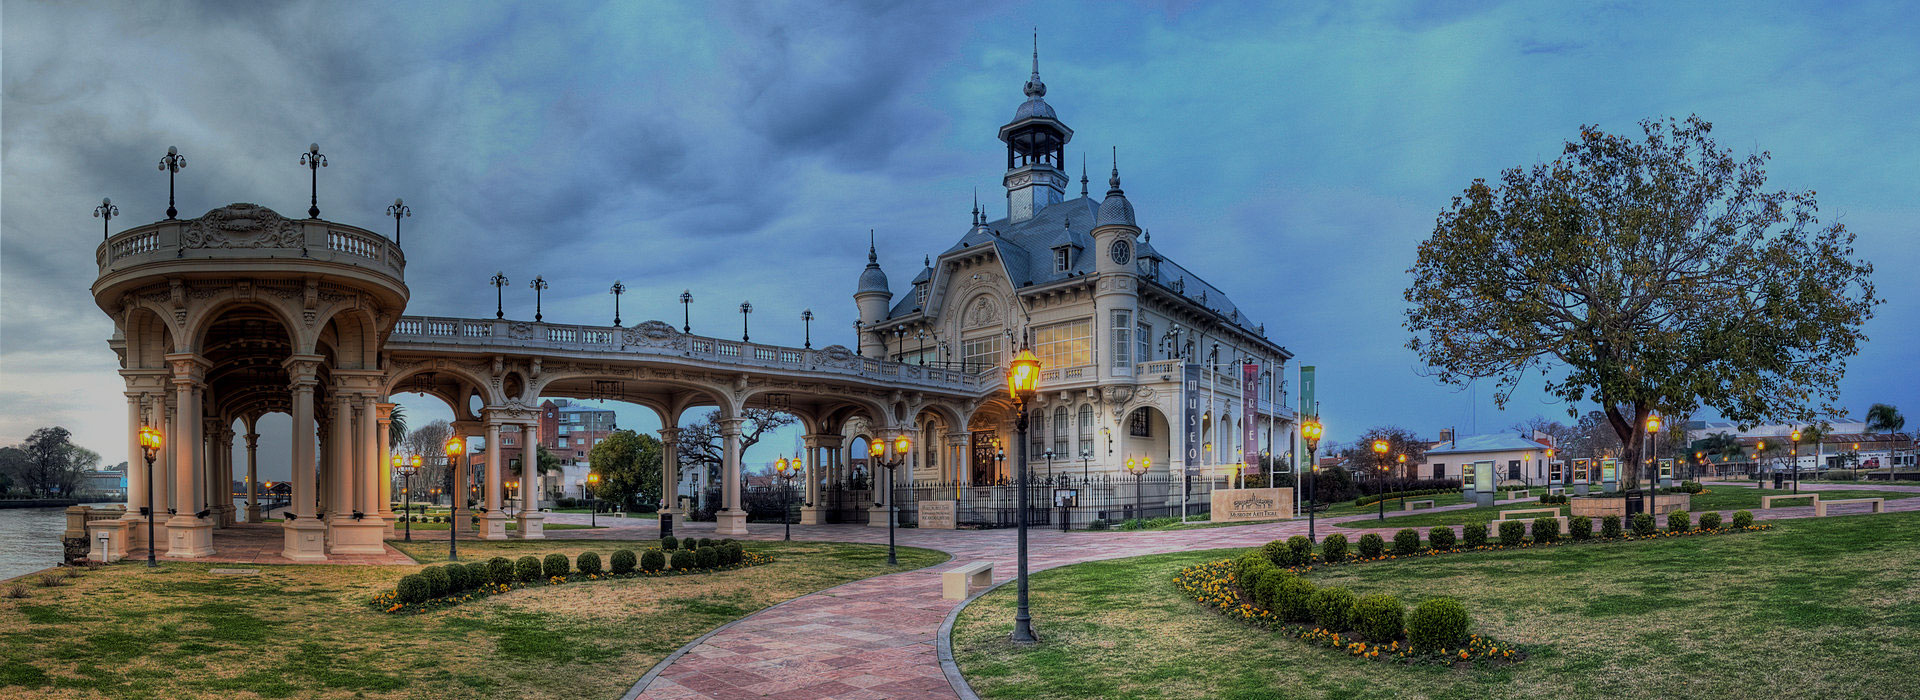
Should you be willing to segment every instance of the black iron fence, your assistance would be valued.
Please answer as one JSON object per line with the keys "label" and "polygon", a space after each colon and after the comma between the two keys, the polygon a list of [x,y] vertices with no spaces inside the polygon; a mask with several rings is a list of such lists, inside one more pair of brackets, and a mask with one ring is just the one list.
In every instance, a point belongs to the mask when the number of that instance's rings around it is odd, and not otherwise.
{"label": "black iron fence", "polygon": [[[1051,479],[1040,479],[1026,485],[1028,525],[1084,529],[1099,521],[1114,523],[1129,519],[1179,516],[1182,512],[1196,516],[1208,515],[1214,482],[1201,476],[1185,482],[1176,476],[1121,477],[1057,475]],[[959,527],[995,528],[1016,526],[1019,518],[1020,486],[1008,483],[976,484],[961,482],[919,480],[898,484],[899,523],[917,526],[922,501],[955,501],[955,521]],[[869,523],[876,495],[870,490],[829,486],[822,491],[821,505],[828,523]],[[879,503],[885,503],[887,494],[881,493]]]}

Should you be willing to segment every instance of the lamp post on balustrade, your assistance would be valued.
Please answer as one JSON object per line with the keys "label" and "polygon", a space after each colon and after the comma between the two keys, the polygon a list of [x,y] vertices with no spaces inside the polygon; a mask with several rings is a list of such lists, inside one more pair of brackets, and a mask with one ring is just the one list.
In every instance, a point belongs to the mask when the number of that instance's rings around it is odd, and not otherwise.
{"label": "lamp post on balustrade", "polygon": [[412,216],[410,208],[405,205],[402,199],[397,197],[392,205],[387,208],[387,214],[396,220],[395,229],[394,241],[397,247],[400,242],[400,225],[401,219]]}
{"label": "lamp post on balustrade", "polygon": [[748,321],[753,308],[750,302],[744,301],[740,304],[739,309],[743,317],[743,342],[749,342]]}
{"label": "lamp post on balustrade", "polygon": [[160,160],[158,169],[167,172],[169,176],[169,200],[167,212],[167,219],[172,220],[176,218],[178,212],[175,206],[175,191],[174,182],[175,174],[186,166],[186,161],[183,155],[179,153],[176,147],[170,145],[166,155]]}
{"label": "lamp post on balustrade", "polygon": [[802,312],[801,317],[803,321],[804,343],[803,347],[806,349],[811,349],[810,336],[810,324],[814,317],[813,313],[809,308]]}
{"label": "lamp post on balustrade", "polygon": [[853,323],[856,333],[855,344],[856,356],[861,356],[862,352],[863,337],[865,325],[863,321],[857,320]]}
{"label": "lamp post on balustrade", "polygon": [[610,294],[615,297],[615,307],[614,324],[617,328],[621,326],[620,303],[620,298],[627,289],[625,285],[617,279],[610,289]]}
{"label": "lamp post on balustrade", "polygon": [[496,274],[490,278],[490,283],[496,287],[496,319],[504,319],[503,304],[503,288],[510,282],[503,272],[496,272]]}
{"label": "lamp post on balustrade", "polygon": [[536,322],[543,321],[542,308],[542,293],[545,289],[549,288],[549,284],[544,280],[542,276],[537,276],[530,282],[530,286],[536,293]]}
{"label": "lamp post on balustrade", "polygon": [[689,289],[684,291],[679,297],[680,302],[683,306],[683,333],[690,333],[690,303],[693,299]]}
{"label": "lamp post on balustrade", "polygon": [[313,142],[307,152],[301,154],[299,161],[301,165],[309,167],[311,172],[311,189],[309,218],[318,218],[319,212],[317,205],[317,170],[323,167],[327,167],[327,161],[326,156],[320,153],[317,144]]}
{"label": "lamp post on balustrade", "polygon": [[117,206],[112,204],[110,198],[103,197],[101,204],[93,210],[94,217],[103,219],[103,242],[110,238],[110,222],[113,217],[119,214]]}

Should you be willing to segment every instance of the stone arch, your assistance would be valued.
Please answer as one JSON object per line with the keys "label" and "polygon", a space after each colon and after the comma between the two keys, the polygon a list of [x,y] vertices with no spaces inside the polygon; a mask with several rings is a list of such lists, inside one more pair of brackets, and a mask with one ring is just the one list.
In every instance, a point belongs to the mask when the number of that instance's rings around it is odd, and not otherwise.
{"label": "stone arch", "polygon": [[312,351],[312,342],[302,331],[303,326],[298,318],[280,305],[257,299],[239,299],[230,291],[212,303],[188,313],[186,330],[176,340],[174,352],[200,352],[205,347],[208,333],[213,326],[230,312],[236,309],[254,310],[264,312],[274,318],[285,332],[294,354],[305,354]]}
{"label": "stone arch", "polygon": [[[492,389],[492,383],[477,368],[452,361],[390,362],[389,368],[381,393],[386,396],[401,393],[419,393],[434,396],[443,400],[453,407],[456,417],[465,414],[469,386],[488,405],[503,403],[501,397],[496,396]],[[426,386],[410,386],[407,382],[417,376],[428,373],[447,375],[455,380],[453,391],[459,391],[459,396],[452,395],[444,385]]]}
{"label": "stone arch", "polygon": [[[1170,420],[1156,405],[1143,402],[1132,405],[1124,412],[1119,436],[1116,437],[1116,448],[1124,459],[1146,456],[1154,459],[1153,474],[1167,474],[1175,455],[1176,446]],[[1143,420],[1148,436],[1136,435],[1136,420]]]}
{"label": "stone arch", "polygon": [[178,347],[173,327],[158,310],[149,306],[139,305],[128,309],[122,331],[125,350],[123,369],[163,369],[167,367],[164,356]]}
{"label": "stone arch", "polygon": [[346,308],[338,311],[317,324],[320,330],[315,340],[316,350],[323,343],[332,348],[333,366],[340,369],[377,369],[379,344],[378,327],[370,312],[357,308]]}

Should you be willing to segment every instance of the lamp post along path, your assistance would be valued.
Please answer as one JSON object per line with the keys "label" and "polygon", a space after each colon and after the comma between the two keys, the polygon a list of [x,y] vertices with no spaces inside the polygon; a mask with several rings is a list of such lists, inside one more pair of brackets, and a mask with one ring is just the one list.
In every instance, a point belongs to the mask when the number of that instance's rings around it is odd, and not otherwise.
{"label": "lamp post along path", "polygon": [[[449,517],[449,561],[458,561],[457,550],[457,534],[458,516],[462,508],[454,507],[450,515],[457,517]],[[445,453],[447,457],[449,469],[453,469],[464,450],[464,442],[456,435],[448,440],[445,445]],[[460,497],[456,495],[456,507]]]}
{"label": "lamp post along path", "polygon": [[147,523],[147,563],[149,567],[157,567],[156,553],[157,545],[155,539],[155,511],[153,481],[153,464],[157,453],[164,443],[164,437],[160,430],[151,426],[143,426],[139,431],[139,441],[146,465],[146,492],[148,503],[143,509]]}
{"label": "lamp post along path", "polygon": [[1010,362],[1007,381],[1008,390],[1015,404],[1018,460],[1017,577],[1017,609],[1014,627],[1009,637],[1017,644],[1030,644],[1038,642],[1032,627],[1029,603],[1028,560],[1028,455],[1029,403],[1038,392],[1041,364],[1030,348],[1024,347]]}

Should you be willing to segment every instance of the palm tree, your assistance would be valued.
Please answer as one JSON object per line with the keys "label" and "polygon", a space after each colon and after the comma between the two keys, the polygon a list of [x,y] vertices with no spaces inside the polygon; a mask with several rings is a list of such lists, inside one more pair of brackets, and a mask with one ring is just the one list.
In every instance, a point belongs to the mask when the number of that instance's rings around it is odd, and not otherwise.
{"label": "palm tree", "polygon": [[[1905,420],[1898,409],[1890,404],[1876,403],[1871,406],[1866,415],[1866,425],[1868,429],[1877,433],[1886,433],[1897,434],[1904,428]],[[1889,463],[1889,480],[1893,469]],[[1910,438],[1910,453],[1913,446]]]}
{"label": "palm tree", "polygon": [[1744,455],[1742,448],[1738,440],[1730,434],[1725,432],[1717,432],[1695,442],[1693,446],[1694,451],[1720,462],[1732,462],[1743,461]]}
{"label": "palm tree", "polygon": [[389,452],[398,448],[404,440],[408,432],[407,423],[404,406],[396,403],[390,413],[389,440]]}

